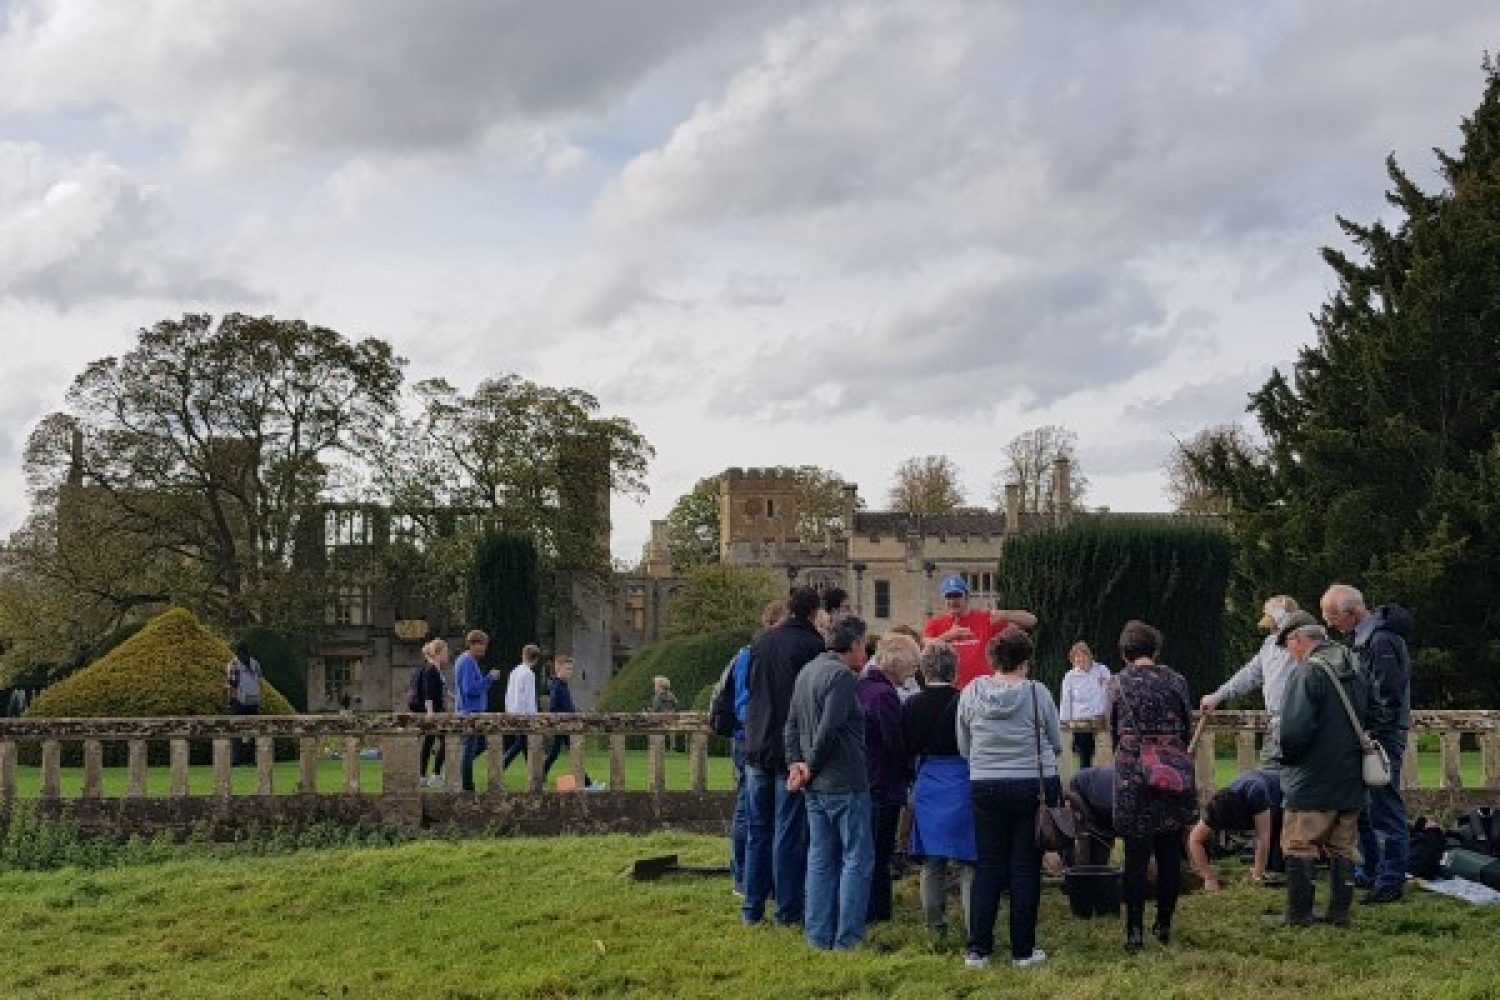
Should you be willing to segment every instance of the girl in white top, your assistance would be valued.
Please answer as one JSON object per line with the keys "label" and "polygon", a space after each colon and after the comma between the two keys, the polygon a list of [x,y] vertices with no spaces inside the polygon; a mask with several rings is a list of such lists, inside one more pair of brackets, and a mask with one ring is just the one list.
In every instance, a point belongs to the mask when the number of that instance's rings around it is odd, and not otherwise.
{"label": "girl in white top", "polygon": [[[1062,681],[1059,700],[1059,719],[1064,723],[1080,721],[1103,717],[1107,710],[1106,690],[1112,675],[1106,665],[1096,662],[1088,643],[1079,640],[1070,648],[1069,657],[1072,667]],[[1072,746],[1078,756],[1080,769],[1091,767],[1095,749],[1095,732],[1079,730],[1073,733]]]}

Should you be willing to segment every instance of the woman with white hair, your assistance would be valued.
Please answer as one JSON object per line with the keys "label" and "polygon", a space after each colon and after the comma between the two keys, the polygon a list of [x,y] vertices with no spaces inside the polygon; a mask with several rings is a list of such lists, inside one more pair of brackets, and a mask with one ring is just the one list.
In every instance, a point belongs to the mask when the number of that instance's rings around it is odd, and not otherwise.
{"label": "woman with white hair", "polygon": [[958,693],[953,683],[958,667],[958,653],[948,642],[931,639],[921,651],[921,668],[928,685],[902,705],[902,727],[904,744],[917,776],[912,796],[913,819],[909,855],[921,859],[920,892],[928,929],[938,937],[948,933],[946,910],[948,876],[957,872],[965,928],[968,924],[970,895],[977,856],[967,760],[959,754],[956,733]]}

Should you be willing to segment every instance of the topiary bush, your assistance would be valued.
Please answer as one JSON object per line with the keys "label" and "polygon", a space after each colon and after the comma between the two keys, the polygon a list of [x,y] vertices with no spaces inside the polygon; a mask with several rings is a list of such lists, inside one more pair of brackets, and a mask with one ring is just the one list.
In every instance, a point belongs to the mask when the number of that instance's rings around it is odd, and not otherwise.
{"label": "topiary bush", "polygon": [[607,712],[643,712],[648,709],[653,693],[653,678],[659,675],[669,677],[681,710],[691,710],[701,691],[715,683],[729,660],[750,638],[749,630],[735,630],[665,640],[643,648],[624,665],[611,682],[600,701],[600,710]]}
{"label": "topiary bush", "polygon": [[250,647],[252,655],[261,665],[264,672],[264,679],[283,695],[297,712],[307,712],[305,661],[298,653],[292,642],[281,633],[262,626],[254,626],[244,632],[241,637]]}
{"label": "topiary bush", "polygon": [[[154,618],[136,634],[85,669],[49,687],[32,704],[24,715],[31,718],[132,718],[223,715],[227,713],[226,665],[234,655],[228,643],[185,609],[172,609]],[[262,687],[261,713],[268,715],[295,715],[290,703],[267,680]],[[123,743],[105,743],[105,763],[114,767],[125,762],[127,749]],[[69,741],[62,744],[64,763],[74,767],[81,762],[81,743]],[[170,749],[165,741],[153,741],[150,746],[150,763],[166,764]],[[194,741],[192,754],[195,764],[211,761],[211,742]],[[295,741],[278,741],[278,757],[295,755]],[[40,756],[37,744],[22,746],[31,763]]]}

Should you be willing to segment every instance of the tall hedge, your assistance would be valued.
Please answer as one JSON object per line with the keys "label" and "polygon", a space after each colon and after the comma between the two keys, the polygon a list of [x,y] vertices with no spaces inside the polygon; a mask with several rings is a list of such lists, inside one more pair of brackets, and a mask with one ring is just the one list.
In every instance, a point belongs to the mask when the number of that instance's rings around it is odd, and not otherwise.
{"label": "tall hedge", "polygon": [[[184,609],[172,609],[151,620],[137,633],[85,669],[47,688],[30,706],[25,716],[35,718],[132,718],[223,715],[227,713],[226,666],[234,654],[227,642]],[[268,682],[262,686],[262,715],[294,715],[288,701]],[[125,763],[125,746],[117,742],[105,743],[106,762],[112,766]],[[64,761],[71,765],[81,762],[81,744],[70,740],[63,743]],[[169,746],[161,740],[150,745],[150,761],[157,764],[167,763]],[[202,764],[211,759],[211,744],[194,741],[193,760]]]}
{"label": "tall hedge", "polygon": [[669,677],[680,708],[687,711],[694,705],[704,687],[715,683],[729,660],[750,638],[750,630],[737,630],[665,640],[645,647],[631,657],[615,676],[601,699],[600,710],[607,712],[642,712],[648,709],[653,694],[653,678],[658,675]]}
{"label": "tall hedge", "polygon": [[468,621],[471,627],[482,629],[489,634],[491,642],[483,665],[488,668],[499,666],[507,668],[519,662],[522,647],[537,640],[539,593],[538,557],[535,543],[528,537],[520,534],[495,532],[482,537],[476,548],[468,595]]}
{"label": "tall hedge", "polygon": [[249,645],[252,655],[262,666],[266,680],[300,712],[307,712],[307,696],[305,658],[299,655],[292,641],[279,632],[259,625],[245,631],[241,638]]}
{"label": "tall hedge", "polygon": [[1067,650],[1079,638],[1089,643],[1099,660],[1114,669],[1118,667],[1117,641],[1124,622],[1137,617],[1159,628],[1166,638],[1162,660],[1184,675],[1195,695],[1212,689],[1225,675],[1224,614],[1232,557],[1229,535],[1217,522],[1177,517],[1137,518],[1099,516],[1080,520],[1062,530],[1018,537],[1006,543],[1001,563],[1005,605],[1029,609],[1038,616],[1036,678],[1056,689],[1067,666]]}

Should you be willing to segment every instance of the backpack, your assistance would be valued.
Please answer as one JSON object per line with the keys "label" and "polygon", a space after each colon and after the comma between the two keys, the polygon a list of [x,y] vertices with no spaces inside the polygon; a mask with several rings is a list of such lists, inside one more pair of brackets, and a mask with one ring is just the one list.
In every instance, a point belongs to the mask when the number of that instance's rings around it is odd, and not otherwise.
{"label": "backpack", "polygon": [[409,676],[407,688],[407,707],[409,711],[419,713],[426,711],[422,695],[422,677],[426,668],[420,666],[413,669]]}
{"label": "backpack", "polygon": [[710,727],[715,735],[728,738],[733,736],[740,726],[735,710],[735,692],[734,673],[735,667],[741,656],[746,654],[749,647],[745,646],[732,656],[723,671],[714,689],[710,705]]}
{"label": "backpack", "polygon": [[1420,816],[1413,825],[1409,835],[1407,872],[1415,877],[1430,880],[1442,877],[1443,858],[1450,846],[1450,838],[1440,826]]}

